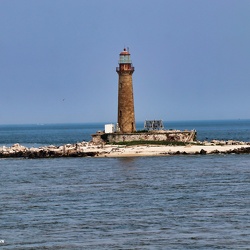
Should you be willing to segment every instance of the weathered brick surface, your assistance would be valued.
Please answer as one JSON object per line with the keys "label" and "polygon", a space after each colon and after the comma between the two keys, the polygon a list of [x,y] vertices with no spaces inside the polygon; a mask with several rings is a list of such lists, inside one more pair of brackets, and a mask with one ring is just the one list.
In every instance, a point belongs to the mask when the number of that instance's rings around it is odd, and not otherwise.
{"label": "weathered brick surface", "polygon": [[135,131],[136,130],[135,125],[134,102],[133,91],[132,76],[133,70],[130,70],[122,71],[121,70],[117,73],[119,74],[118,89],[118,122],[120,130],[123,133],[130,133]]}
{"label": "weathered brick surface", "polygon": [[92,135],[92,141],[97,144],[105,142],[115,143],[122,142],[127,141],[125,142],[132,141],[167,141],[172,142],[170,141],[177,142],[192,142],[196,140],[196,131],[173,131],[167,130],[165,131],[155,131],[140,133],[99,133]]}
{"label": "weathered brick surface", "polygon": [[166,131],[164,132],[155,132],[135,133],[128,134],[120,133],[116,133],[108,134],[107,137],[107,141],[113,143],[117,142],[130,141],[169,141],[178,142],[176,141],[183,142],[190,142],[194,141],[196,136],[196,132],[194,131]]}

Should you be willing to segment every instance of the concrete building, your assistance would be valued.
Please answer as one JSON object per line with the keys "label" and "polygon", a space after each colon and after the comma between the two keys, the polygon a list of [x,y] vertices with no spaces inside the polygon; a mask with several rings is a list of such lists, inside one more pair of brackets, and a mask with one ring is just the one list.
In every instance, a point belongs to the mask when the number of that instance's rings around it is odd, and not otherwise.
{"label": "concrete building", "polygon": [[133,88],[132,75],[134,71],[134,66],[133,68],[132,62],[130,58],[130,54],[128,50],[124,48],[124,50],[120,53],[119,62],[119,67],[116,68],[116,72],[117,72],[119,77],[118,82],[118,120],[117,118],[118,128],[119,132],[124,133],[132,133],[136,131],[134,105]]}

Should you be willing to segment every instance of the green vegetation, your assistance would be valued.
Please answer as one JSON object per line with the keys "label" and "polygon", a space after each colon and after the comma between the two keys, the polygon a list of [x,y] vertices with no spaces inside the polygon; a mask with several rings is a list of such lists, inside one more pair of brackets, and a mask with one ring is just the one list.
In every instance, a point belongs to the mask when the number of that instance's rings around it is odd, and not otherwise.
{"label": "green vegetation", "polygon": [[147,130],[139,130],[135,131],[135,133],[146,133],[150,131]]}
{"label": "green vegetation", "polygon": [[176,146],[184,146],[189,144],[191,143],[187,143],[178,141],[125,141],[123,142],[109,143],[107,144],[120,145],[132,146],[139,145],[159,145]]}

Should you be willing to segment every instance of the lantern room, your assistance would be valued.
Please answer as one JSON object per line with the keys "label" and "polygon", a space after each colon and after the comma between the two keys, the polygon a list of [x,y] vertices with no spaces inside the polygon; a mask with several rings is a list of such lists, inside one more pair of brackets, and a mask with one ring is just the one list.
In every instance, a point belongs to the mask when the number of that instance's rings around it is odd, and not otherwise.
{"label": "lantern room", "polygon": [[134,67],[132,67],[132,63],[128,49],[124,48],[124,50],[120,53],[119,60],[119,67],[116,68],[116,70],[119,74],[120,73],[123,71],[127,71],[133,73],[134,69]]}
{"label": "lantern room", "polygon": [[128,50],[125,48],[124,49],[120,54],[119,63],[120,64],[130,64],[132,63],[130,58],[130,54]]}

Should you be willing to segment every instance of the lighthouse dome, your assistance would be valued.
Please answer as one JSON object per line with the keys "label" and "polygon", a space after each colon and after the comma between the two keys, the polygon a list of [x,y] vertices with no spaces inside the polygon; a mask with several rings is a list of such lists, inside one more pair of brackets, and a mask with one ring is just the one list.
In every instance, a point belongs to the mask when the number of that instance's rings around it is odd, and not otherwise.
{"label": "lighthouse dome", "polygon": [[122,55],[130,55],[130,54],[125,47],[124,50],[119,54]]}

